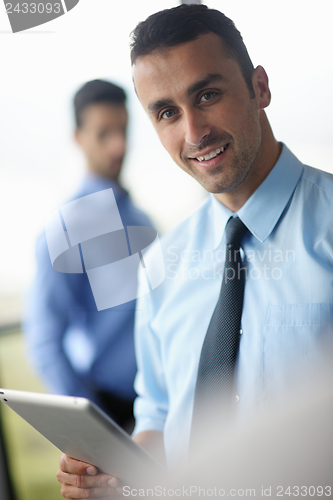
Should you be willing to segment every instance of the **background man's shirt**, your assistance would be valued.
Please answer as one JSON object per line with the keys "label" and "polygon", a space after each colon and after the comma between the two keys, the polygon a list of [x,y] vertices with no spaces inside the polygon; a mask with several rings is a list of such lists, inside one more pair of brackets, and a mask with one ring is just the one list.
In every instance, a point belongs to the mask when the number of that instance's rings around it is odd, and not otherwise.
{"label": "background man's shirt", "polygon": [[[309,368],[318,348],[328,335],[332,335],[333,309],[333,176],[302,164],[284,145],[282,152],[273,170],[237,214],[250,231],[242,242],[244,263],[247,267],[240,346],[236,372],[237,383],[235,393],[239,398],[237,413],[239,419],[248,418],[251,412],[282,392],[298,369],[298,363],[305,359]],[[164,431],[165,446],[169,464],[176,465],[186,458],[190,433],[194,393],[201,348],[219,293],[223,274],[225,253],[225,225],[233,213],[211,196],[195,213],[162,239],[162,245],[166,269],[166,278],[158,288],[139,299],[136,320],[136,343],[138,370],[135,387],[139,396],[135,403],[136,433],[146,430]]]}
{"label": "background man's shirt", "polygon": [[[37,272],[28,300],[24,325],[26,340],[31,361],[36,367],[47,385],[54,393],[81,396],[96,401],[95,390],[101,390],[128,400],[133,400],[135,396],[133,385],[136,368],[133,337],[135,300],[106,310],[98,311],[89,282],[87,274],[68,274],[55,271],[52,267],[44,231],[38,238],[36,249]],[[93,174],[88,174],[71,200],[112,187],[123,225],[136,225],[151,226],[149,219],[134,206],[127,192],[115,183]]]}

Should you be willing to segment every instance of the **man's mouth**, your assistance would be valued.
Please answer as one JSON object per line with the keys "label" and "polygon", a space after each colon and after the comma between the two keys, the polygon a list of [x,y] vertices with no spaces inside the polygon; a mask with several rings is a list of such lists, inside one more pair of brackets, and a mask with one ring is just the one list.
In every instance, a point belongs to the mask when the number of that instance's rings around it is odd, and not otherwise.
{"label": "man's mouth", "polygon": [[227,148],[229,144],[224,145],[226,146],[222,146],[206,154],[195,157],[190,158],[190,159],[199,161],[200,162],[208,161],[222,154]]}
{"label": "man's mouth", "polygon": [[205,160],[206,161],[211,159],[223,153],[226,147],[220,147],[222,148],[217,148],[217,149],[205,155],[196,157],[197,160],[200,161],[200,162]]}

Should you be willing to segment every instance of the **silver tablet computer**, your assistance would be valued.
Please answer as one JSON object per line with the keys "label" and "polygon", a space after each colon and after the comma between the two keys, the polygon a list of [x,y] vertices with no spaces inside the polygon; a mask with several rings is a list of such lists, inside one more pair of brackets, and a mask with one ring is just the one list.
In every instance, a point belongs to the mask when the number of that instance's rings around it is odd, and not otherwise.
{"label": "silver tablet computer", "polygon": [[165,469],[129,437],[118,425],[93,403],[86,399],[73,397],[0,389],[0,400],[12,409],[64,453],[71,457],[94,465],[102,472],[115,476],[122,480],[125,485],[136,486],[153,483],[157,484],[164,479]]}

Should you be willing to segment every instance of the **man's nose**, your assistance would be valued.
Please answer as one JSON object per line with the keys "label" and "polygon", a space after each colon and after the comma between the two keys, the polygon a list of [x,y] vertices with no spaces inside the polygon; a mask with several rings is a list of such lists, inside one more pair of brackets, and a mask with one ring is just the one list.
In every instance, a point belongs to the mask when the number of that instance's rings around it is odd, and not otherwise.
{"label": "man's nose", "polygon": [[186,112],[184,121],[185,125],[185,139],[186,143],[190,146],[199,146],[206,135],[207,136],[210,132],[210,128],[207,122],[204,114],[198,110],[192,110]]}

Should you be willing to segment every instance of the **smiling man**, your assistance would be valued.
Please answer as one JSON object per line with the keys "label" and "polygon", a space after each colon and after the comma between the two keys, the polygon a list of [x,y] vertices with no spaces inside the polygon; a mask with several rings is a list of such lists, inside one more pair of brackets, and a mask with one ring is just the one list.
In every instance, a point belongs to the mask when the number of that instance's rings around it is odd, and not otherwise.
{"label": "smiling man", "polygon": [[[219,12],[202,5],[184,5],[151,15],[134,30],[131,55],[136,92],[163,145],[177,164],[212,194],[198,210],[162,240],[168,276],[157,289],[141,298],[136,315],[136,350],[138,366],[134,440],[157,456],[166,453],[168,464],[175,469],[186,462],[190,444],[194,443],[205,412],[218,419],[220,429],[228,417],[241,424],[262,407],[280,398],[302,365],[309,369],[316,357],[317,349],[331,332],[333,320],[332,286],[333,282],[333,236],[332,213],[333,179],[331,175],[301,164],[286,146],[275,139],[265,113],[271,97],[266,72],[261,66],[254,68],[242,39],[232,21]],[[63,455],[58,475],[65,498],[93,498],[114,493],[113,487],[120,487],[117,479],[97,474],[97,470]],[[110,489],[101,488],[94,490],[95,485],[108,485]],[[144,258],[155,258],[152,252]]]}

